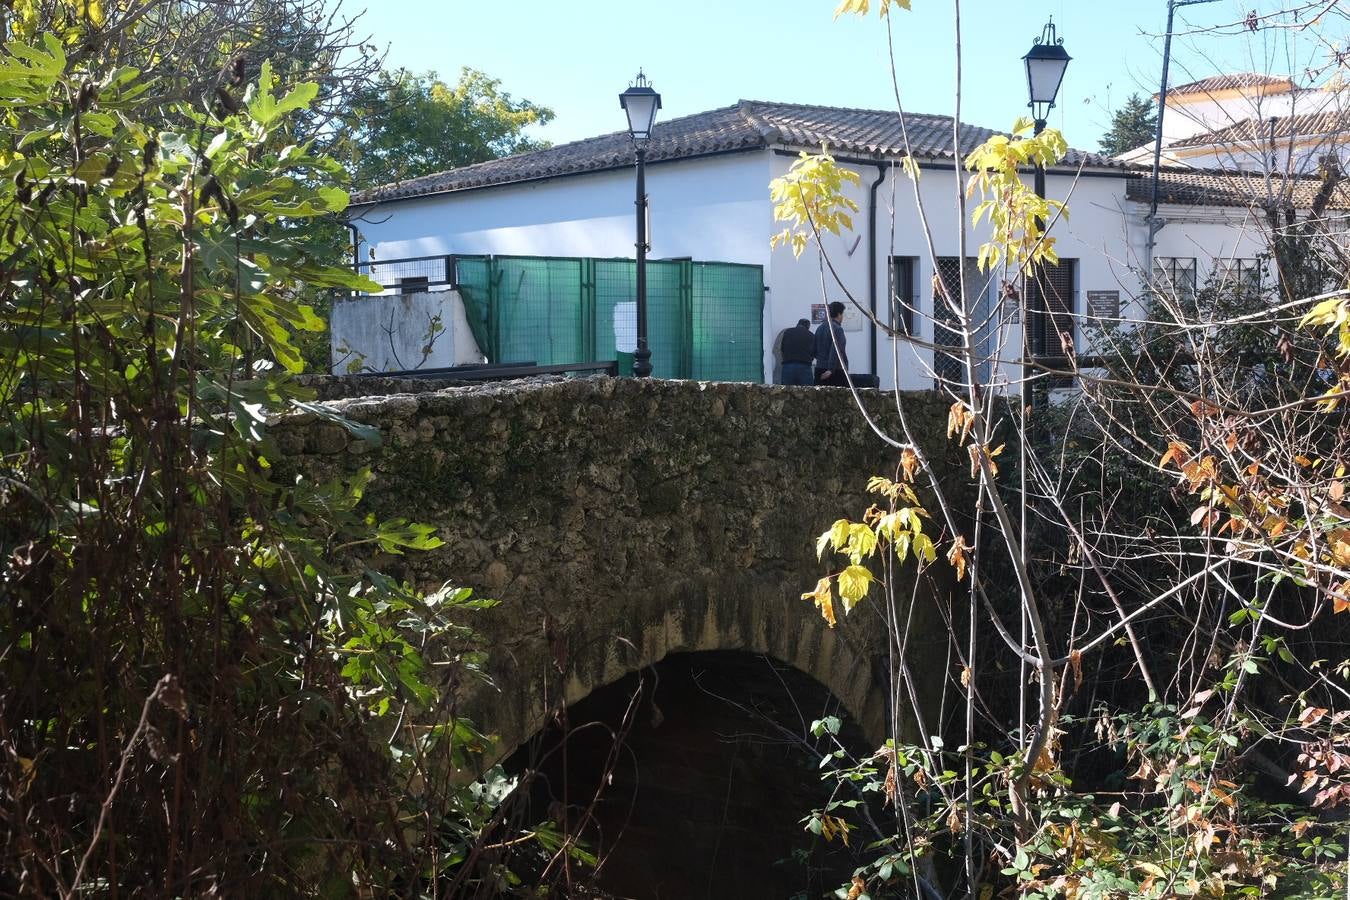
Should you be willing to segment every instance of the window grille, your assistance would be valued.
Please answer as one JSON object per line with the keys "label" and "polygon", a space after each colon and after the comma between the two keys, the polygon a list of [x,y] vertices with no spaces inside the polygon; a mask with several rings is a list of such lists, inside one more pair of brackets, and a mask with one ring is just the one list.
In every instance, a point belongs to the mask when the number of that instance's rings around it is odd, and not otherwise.
{"label": "window grille", "polygon": [[1193,299],[1197,289],[1196,258],[1154,257],[1152,277],[1154,289],[1185,300]]}
{"label": "window grille", "polygon": [[1037,320],[1033,326],[1033,350],[1037,355],[1054,357],[1064,355],[1066,348],[1072,349],[1076,344],[1077,293],[1076,288],[1078,259],[1064,258],[1055,265],[1043,265],[1038,271],[1036,280],[1042,301],[1036,316]]}
{"label": "window grille", "polygon": [[[963,267],[958,257],[939,257],[936,262],[936,271],[954,302],[961,297],[962,276],[964,280],[968,316],[977,332],[974,339],[976,378],[981,381],[987,380],[990,367],[989,357],[991,324],[988,314],[987,289],[991,279],[989,274],[980,272],[975,258],[966,258]],[[963,341],[955,313],[947,299],[939,295],[935,278],[933,300],[933,343],[939,347],[963,348]],[[932,365],[940,388],[942,382],[966,384],[966,375],[963,356],[960,351],[947,352],[936,348]]]}
{"label": "window grille", "polygon": [[1216,261],[1213,276],[1215,285],[1222,290],[1254,296],[1259,292],[1261,281],[1261,271],[1258,259],[1233,258]]}
{"label": "window grille", "polygon": [[890,276],[890,313],[889,324],[893,331],[901,335],[910,336],[915,334],[914,318],[917,305],[916,276],[918,259],[914,257],[891,257]]}

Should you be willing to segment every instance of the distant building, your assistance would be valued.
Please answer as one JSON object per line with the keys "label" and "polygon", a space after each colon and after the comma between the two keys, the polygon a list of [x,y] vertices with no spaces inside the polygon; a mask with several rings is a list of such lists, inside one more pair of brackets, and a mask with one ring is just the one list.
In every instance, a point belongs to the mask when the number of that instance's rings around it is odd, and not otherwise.
{"label": "distant building", "polygon": [[[1162,160],[1165,165],[1206,170],[1236,170],[1312,176],[1330,157],[1344,164],[1347,150],[1345,136],[1350,114],[1346,107],[1347,95],[1336,86],[1299,88],[1290,77],[1246,72],[1214,76],[1169,89],[1163,124]],[[1153,141],[1115,157],[1123,163],[1151,165],[1155,147]]]}

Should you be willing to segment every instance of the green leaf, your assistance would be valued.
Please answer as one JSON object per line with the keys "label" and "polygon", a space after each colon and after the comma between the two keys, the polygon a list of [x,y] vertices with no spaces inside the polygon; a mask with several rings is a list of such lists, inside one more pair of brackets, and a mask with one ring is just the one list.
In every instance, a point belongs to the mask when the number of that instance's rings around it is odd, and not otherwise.
{"label": "green leaf", "polygon": [[331,408],[320,404],[311,403],[292,399],[290,403],[294,408],[311,413],[341,426],[354,436],[374,446],[379,446],[382,442],[382,433],[379,427],[354,421],[343,416]]}

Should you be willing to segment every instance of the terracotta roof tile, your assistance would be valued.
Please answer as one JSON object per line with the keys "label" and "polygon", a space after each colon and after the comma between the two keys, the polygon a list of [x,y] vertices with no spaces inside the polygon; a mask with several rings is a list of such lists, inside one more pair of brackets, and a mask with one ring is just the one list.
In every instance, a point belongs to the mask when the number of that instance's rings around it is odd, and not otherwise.
{"label": "terracotta roof tile", "polygon": [[[778,147],[793,149],[818,149],[824,142],[832,153],[894,159],[906,154],[904,137],[897,112],[742,100],[736,105],[657,123],[646,151],[649,163],[719,153]],[[626,130],[360,191],[353,198],[354,204],[366,204],[632,166],[633,147]],[[951,117],[906,113],[905,121],[913,154],[918,158],[954,160]],[[1103,155],[1071,150],[1063,165],[1120,168],[1121,164]],[[994,134],[994,130],[961,124],[960,147],[962,154]]]}
{"label": "terracotta roof tile", "polygon": [[[1233,171],[1164,170],[1159,175],[1159,202],[1167,204],[1236,207],[1263,209],[1271,207],[1281,208],[1310,209],[1324,183],[1318,177],[1271,177],[1268,182],[1262,173]],[[1147,203],[1151,200],[1151,176],[1142,172],[1126,181],[1126,197],[1130,200]],[[1350,209],[1350,183],[1344,182],[1335,189],[1327,208],[1341,210]]]}
{"label": "terracotta roof tile", "polygon": [[1217,130],[1202,133],[1169,143],[1168,149],[1227,144],[1251,141],[1266,141],[1272,137],[1272,122],[1274,123],[1273,138],[1280,139],[1344,134],[1350,128],[1350,111],[1331,111],[1263,119],[1258,117],[1249,118]]}
{"label": "terracotta roof tile", "polygon": [[[1225,90],[1253,87],[1271,87],[1280,86],[1293,89],[1294,85],[1290,77],[1250,72],[1240,72],[1212,76],[1177,86],[1170,87],[1168,92],[1170,96],[1212,93]],[[1156,93],[1152,96],[1157,99]]]}

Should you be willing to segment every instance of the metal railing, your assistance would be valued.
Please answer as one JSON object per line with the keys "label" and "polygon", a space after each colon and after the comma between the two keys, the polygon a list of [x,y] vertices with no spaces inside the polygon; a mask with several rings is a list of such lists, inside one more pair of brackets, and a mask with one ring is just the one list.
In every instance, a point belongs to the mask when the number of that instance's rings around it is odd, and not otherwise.
{"label": "metal railing", "polygon": [[453,290],[457,284],[457,256],[451,255],[416,257],[385,260],[369,260],[356,263],[354,267],[357,273],[365,276],[381,285],[385,291],[400,293],[424,292],[430,290]]}

